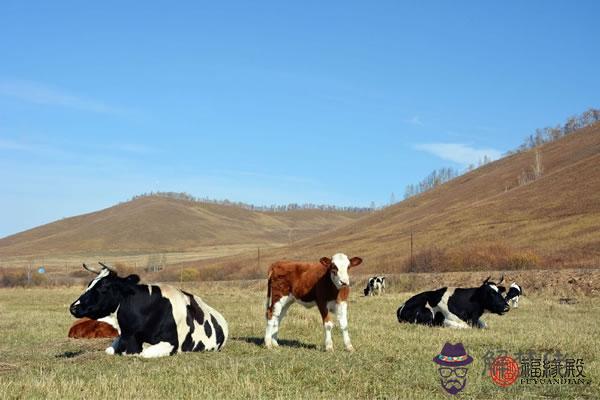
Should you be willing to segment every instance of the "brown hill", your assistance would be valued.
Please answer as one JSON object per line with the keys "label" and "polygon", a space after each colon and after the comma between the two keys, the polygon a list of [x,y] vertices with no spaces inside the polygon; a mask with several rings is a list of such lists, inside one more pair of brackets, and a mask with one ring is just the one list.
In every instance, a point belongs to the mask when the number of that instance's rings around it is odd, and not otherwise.
{"label": "brown hill", "polygon": [[41,256],[106,254],[119,255],[171,252],[195,252],[214,245],[234,249],[244,245],[269,246],[285,244],[290,240],[303,239],[343,225],[364,215],[360,213],[310,209],[281,212],[264,212],[254,211],[231,205],[197,202],[154,196],[140,198],[99,211],[61,220],[0,239],[0,257],[29,256]]}
{"label": "brown hill", "polygon": [[[282,258],[317,260],[322,256],[340,252],[365,257],[364,271],[385,272],[446,270],[513,269],[600,265],[600,123],[538,147],[543,169],[541,177],[525,183],[519,176],[531,175],[535,160],[535,149],[509,156],[472,171],[434,189],[377,212],[328,233],[297,242],[291,246],[269,250],[263,253],[261,270],[257,271],[254,254],[205,264],[207,268],[229,268],[233,277],[244,277],[244,268],[251,274],[260,275],[271,261]],[[411,259],[411,233],[413,234],[414,250]]]}

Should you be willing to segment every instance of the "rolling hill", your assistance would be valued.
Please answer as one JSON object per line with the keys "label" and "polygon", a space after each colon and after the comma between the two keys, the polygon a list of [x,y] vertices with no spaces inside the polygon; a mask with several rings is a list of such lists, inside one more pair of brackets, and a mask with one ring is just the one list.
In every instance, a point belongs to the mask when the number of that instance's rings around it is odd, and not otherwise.
{"label": "rolling hill", "polygon": [[99,211],[61,220],[0,239],[0,258],[13,257],[41,257],[50,258],[68,255],[123,255],[171,252],[201,252],[207,248],[218,247],[230,249],[224,253],[237,252],[245,246],[275,246],[284,244],[291,240],[303,239],[346,224],[364,215],[358,212],[327,211],[315,209],[303,209],[281,212],[268,212],[254,211],[232,205],[190,201],[149,195]]}
{"label": "rolling hill", "polygon": [[[535,161],[535,150],[516,153],[474,170],[433,189],[327,233],[296,242],[290,246],[267,250],[263,256],[263,270],[273,260],[283,258],[315,260],[322,256],[341,252],[364,257],[366,261],[362,270],[366,272],[389,272],[437,270],[515,269],[578,266],[600,266],[600,123],[538,147],[543,169],[541,176],[528,182],[518,182],[524,171],[530,175]],[[224,260],[215,260],[207,267],[238,266],[231,269],[233,276],[244,277],[243,268],[253,266],[252,254],[245,257],[235,257]],[[411,258],[411,232],[413,236],[413,258]]]}
{"label": "rolling hill", "polygon": [[[361,268],[362,273],[383,272],[524,269],[566,267],[600,267],[600,124],[596,124],[539,147],[511,155],[460,176],[431,190],[376,212],[361,213],[302,210],[282,212],[260,212],[229,205],[195,202],[159,197],[144,197],[96,212],[62,220],[0,239],[0,259],[3,263],[43,258],[44,262],[54,258],[56,265],[79,264],[84,257],[109,256],[109,261],[140,266],[147,254],[169,252],[169,264],[197,268],[205,279],[262,277],[270,262],[281,258],[310,260],[340,252],[363,257],[366,261]],[[538,152],[542,173],[535,179],[531,176]],[[258,264],[256,247],[262,247]],[[413,243],[413,255],[411,259],[411,234]]]}

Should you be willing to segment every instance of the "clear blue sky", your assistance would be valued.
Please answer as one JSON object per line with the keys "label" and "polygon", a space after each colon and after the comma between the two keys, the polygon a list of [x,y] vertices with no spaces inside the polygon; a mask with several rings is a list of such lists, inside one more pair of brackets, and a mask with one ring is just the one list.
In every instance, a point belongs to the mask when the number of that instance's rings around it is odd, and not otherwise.
{"label": "clear blue sky", "polygon": [[304,202],[367,206],[387,204],[393,191],[401,199],[406,185],[417,182],[435,168],[449,166],[461,169],[484,154],[494,157],[517,146],[534,128],[563,122],[568,116],[600,104],[600,1],[430,2],[245,2],[139,2],[127,5],[119,1],[84,2],[38,1],[2,1],[0,14],[0,237],[55,220],[103,208],[143,192],[163,190],[262,204]]}

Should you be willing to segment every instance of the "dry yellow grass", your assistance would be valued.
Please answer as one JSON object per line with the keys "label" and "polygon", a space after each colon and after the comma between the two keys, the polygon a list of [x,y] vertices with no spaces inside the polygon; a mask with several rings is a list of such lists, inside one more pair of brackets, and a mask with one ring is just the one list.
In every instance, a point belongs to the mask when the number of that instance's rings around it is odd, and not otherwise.
{"label": "dry yellow grass", "polygon": [[[600,302],[597,297],[584,297],[578,294],[578,304],[561,306],[556,295],[544,289],[532,292],[521,300],[521,307],[503,316],[487,316],[489,330],[454,330],[399,324],[395,316],[396,307],[413,293],[401,291],[401,276],[383,297],[364,298],[359,294],[363,281],[357,280],[350,298],[350,329],[356,352],[351,354],[342,351],[341,335],[334,329],[335,353],[322,352],[322,329],[318,311],[293,305],[283,324],[280,336],[284,345],[275,351],[266,350],[260,344],[264,329],[264,281],[211,282],[184,286],[224,313],[230,325],[230,339],[221,353],[186,354],[155,360],[144,360],[133,357],[109,357],[103,351],[109,340],[67,340],[66,333],[73,320],[67,310],[69,303],[79,295],[82,288],[56,289],[0,289],[0,355],[0,398],[110,398],[211,398],[236,399],[259,398],[359,398],[438,399],[449,398],[441,390],[432,359],[446,341],[463,343],[475,360],[469,370],[468,386],[459,397],[492,399],[527,398],[595,399],[600,391]],[[534,385],[516,384],[508,388],[496,387],[488,376],[482,376],[485,352],[502,348],[512,353],[520,350],[549,351],[559,350],[584,359],[586,374],[592,385]]]}

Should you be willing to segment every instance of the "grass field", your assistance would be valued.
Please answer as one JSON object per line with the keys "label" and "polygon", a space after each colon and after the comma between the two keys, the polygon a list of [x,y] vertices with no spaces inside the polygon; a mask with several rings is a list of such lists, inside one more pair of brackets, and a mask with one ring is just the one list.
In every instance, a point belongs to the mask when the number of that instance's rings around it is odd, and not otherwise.
{"label": "grass field", "polygon": [[[220,353],[188,353],[150,361],[128,356],[108,357],[103,350],[110,340],[75,340],[65,337],[72,320],[67,307],[81,292],[83,288],[47,289],[0,289],[0,398],[270,398],[451,398],[441,390],[432,358],[439,353],[445,342],[462,342],[475,361],[469,367],[467,388],[456,397],[495,399],[518,398],[598,398],[600,391],[600,298],[579,297],[576,305],[561,305],[556,297],[540,292],[522,298],[521,307],[503,316],[487,316],[488,330],[454,330],[397,324],[395,310],[411,294],[394,292],[393,288],[383,297],[364,298],[358,284],[351,296],[349,311],[350,329],[356,353],[344,352],[339,331],[334,330],[334,353],[323,353],[323,333],[317,310],[293,306],[283,324],[280,336],[282,347],[269,351],[260,346],[264,329],[264,283],[239,281],[204,283],[186,287],[223,313],[229,323],[230,331],[229,341]],[[530,350],[538,352],[557,351],[583,358],[589,385],[553,385],[515,384],[507,388],[497,387],[488,376],[482,376],[485,352],[502,348],[511,353]]]}

